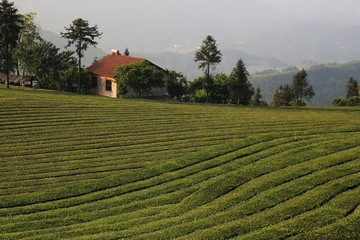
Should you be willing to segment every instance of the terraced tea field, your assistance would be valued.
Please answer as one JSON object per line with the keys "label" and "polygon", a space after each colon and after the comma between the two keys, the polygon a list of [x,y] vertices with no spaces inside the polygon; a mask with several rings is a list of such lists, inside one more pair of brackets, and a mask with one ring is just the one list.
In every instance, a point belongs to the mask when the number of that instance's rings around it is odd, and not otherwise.
{"label": "terraced tea field", "polygon": [[0,86],[0,129],[1,133],[0,170],[0,239],[207,239],[360,239],[360,108],[327,108],[281,109],[163,103],[139,100],[125,100],[16,88],[8,90]]}

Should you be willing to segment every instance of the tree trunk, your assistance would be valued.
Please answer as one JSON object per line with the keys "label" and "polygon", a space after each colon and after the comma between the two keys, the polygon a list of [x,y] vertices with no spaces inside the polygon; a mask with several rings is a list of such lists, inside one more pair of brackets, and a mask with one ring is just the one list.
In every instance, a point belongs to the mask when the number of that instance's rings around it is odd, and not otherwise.
{"label": "tree trunk", "polygon": [[81,91],[81,53],[79,53],[78,69],[79,70],[78,77],[78,92],[80,95]]}
{"label": "tree trunk", "polygon": [[6,74],[7,78],[6,85],[8,89],[9,87],[9,72],[7,69]]}
{"label": "tree trunk", "polygon": [[7,66],[5,66],[6,70],[5,68],[6,72],[6,85],[8,89],[9,87],[9,82],[10,78],[9,80],[10,76],[9,78],[10,70],[9,71],[10,66],[9,68],[10,62],[9,47],[6,43],[5,48],[6,61],[5,65]]}
{"label": "tree trunk", "polygon": [[207,66],[206,79],[206,103],[208,103],[209,94],[210,82],[210,65],[208,62]]}
{"label": "tree trunk", "polygon": [[237,105],[240,105],[240,96],[238,96],[237,101]]}

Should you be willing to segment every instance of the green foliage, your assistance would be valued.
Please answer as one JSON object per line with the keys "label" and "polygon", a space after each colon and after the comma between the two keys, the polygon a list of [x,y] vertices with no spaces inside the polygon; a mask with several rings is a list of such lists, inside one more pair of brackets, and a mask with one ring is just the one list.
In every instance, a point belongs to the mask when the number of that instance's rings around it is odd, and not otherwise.
{"label": "green foliage", "polygon": [[203,89],[205,89],[206,93],[206,104],[208,101],[209,95],[211,90],[213,86],[213,79],[211,76],[210,71],[211,67],[214,70],[216,66],[217,65],[221,62],[222,58],[222,54],[220,50],[218,50],[216,41],[213,37],[209,35],[205,39],[200,47],[195,54],[194,62],[198,62],[198,68],[204,70],[205,76],[203,84]]}
{"label": "green foliage", "polygon": [[[22,68],[27,73],[31,76],[34,76],[38,82],[40,88],[59,90],[68,90],[73,88],[71,87],[64,87],[68,84],[61,83],[60,75],[61,71],[65,71],[69,68],[73,68],[76,64],[76,59],[72,56],[74,52],[70,51],[59,52],[61,50],[51,43],[43,40],[39,40],[31,43],[27,47],[22,49],[22,54],[18,56],[19,61]],[[66,82],[69,80],[65,80]]]}
{"label": "green foliage", "polygon": [[255,92],[252,98],[251,105],[254,106],[266,106],[268,105],[267,102],[262,100],[262,97],[260,88],[258,87],[255,91]]}
{"label": "green foliage", "polygon": [[22,62],[19,60],[26,58],[23,56],[25,52],[26,53],[29,48],[31,48],[34,43],[34,42],[43,40],[42,39],[38,31],[39,30],[39,26],[35,23],[35,19],[36,13],[30,13],[22,15],[21,16],[21,17],[23,21],[23,27],[20,32],[19,42],[14,52],[14,58],[16,61],[16,71],[19,76],[22,69],[22,75],[25,76],[31,76],[22,65]]}
{"label": "green foliage", "polygon": [[82,66],[81,63],[81,59],[83,56],[89,45],[92,46],[97,46],[97,42],[94,40],[99,37],[103,34],[98,31],[97,25],[90,27],[88,21],[81,18],[77,18],[71,23],[69,27],[65,27],[66,32],[61,32],[61,37],[68,39],[68,43],[67,47],[68,47],[74,44],[78,58],[78,67],[79,71],[78,76],[78,92],[81,93],[81,84],[82,86],[81,79],[82,79],[81,74],[81,70]]}
{"label": "green foliage", "polygon": [[170,96],[170,97],[175,98],[179,101],[182,101],[183,98],[187,96],[189,85],[185,76],[181,73],[176,72],[174,71],[168,70],[167,73],[167,90]]}
{"label": "green foliage", "polygon": [[7,88],[9,88],[9,74],[16,69],[16,62],[12,53],[16,47],[19,41],[20,37],[20,33],[24,22],[20,14],[18,14],[18,10],[14,7],[14,3],[6,0],[2,0],[0,3],[0,70],[7,74]]}
{"label": "green foliage", "polygon": [[[78,84],[77,80],[78,70],[76,66],[74,65],[60,71],[59,81],[57,81],[57,90],[65,91],[70,92],[76,92],[78,89],[77,84]],[[82,80],[81,82],[82,84],[81,88],[84,93],[88,93],[90,91],[91,87],[91,77],[89,73],[85,70],[83,69],[81,74]]]}
{"label": "green foliage", "polygon": [[236,67],[233,70],[230,76],[229,84],[229,88],[231,95],[234,99],[234,101],[237,105],[241,104],[242,105],[249,105],[251,101],[252,96],[254,92],[252,85],[248,80],[249,73],[246,69],[244,62],[243,62],[241,58],[237,63]]}
{"label": "green foliage", "polygon": [[164,72],[145,60],[143,61],[127,65],[120,66],[116,68],[116,73],[115,78],[118,85],[119,89],[123,89],[128,87],[131,93],[134,93],[137,98],[140,98],[142,94],[149,94],[152,88],[162,88],[165,86],[164,77]]}
{"label": "green foliage", "polygon": [[205,103],[207,99],[207,91],[204,89],[198,89],[200,90],[196,90],[193,94],[192,96],[191,94],[190,100],[195,103]]}
{"label": "green foliage", "polygon": [[303,99],[309,100],[314,97],[315,94],[312,86],[310,85],[309,84],[306,71],[303,69],[293,76],[293,81],[291,87],[294,98],[294,99],[293,103],[298,105],[295,106],[303,106]]}
{"label": "green foliage", "polygon": [[272,106],[307,106],[303,99],[310,100],[315,94],[313,88],[309,84],[307,78],[307,72],[303,69],[297,73],[293,77],[293,82],[291,86],[287,85],[284,86],[280,85],[280,87],[273,92],[272,97]]}
{"label": "green foliage", "polygon": [[230,99],[230,92],[228,88],[229,82],[229,76],[224,73],[218,73],[213,76],[214,81],[210,96],[210,102],[220,104],[225,104],[229,103]]}
{"label": "green foliage", "polygon": [[347,81],[346,92],[346,98],[356,97],[359,96],[359,85],[357,81],[352,78],[349,78],[348,83]]}
{"label": "green foliage", "polygon": [[293,91],[289,85],[285,85],[285,86],[280,85],[280,87],[276,90],[273,92],[272,105],[275,106],[289,106],[293,105],[290,103],[293,101],[294,97]]}
{"label": "green foliage", "polygon": [[346,98],[337,98],[333,99],[332,105],[333,104],[335,106],[359,106],[360,104],[360,97],[358,96],[352,96],[354,97]]}

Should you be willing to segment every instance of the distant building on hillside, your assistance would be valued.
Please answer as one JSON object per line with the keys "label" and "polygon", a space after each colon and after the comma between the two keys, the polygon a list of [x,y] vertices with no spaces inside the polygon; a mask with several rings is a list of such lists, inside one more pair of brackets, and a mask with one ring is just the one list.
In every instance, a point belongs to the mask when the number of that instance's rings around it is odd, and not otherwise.
{"label": "distant building on hillside", "polygon": [[[14,85],[25,86],[23,87],[27,86],[31,87],[33,86],[33,82],[34,78],[32,77],[28,77],[19,75],[15,75],[11,74],[9,76],[9,83]],[[7,75],[4,73],[0,73],[0,83],[6,83]]]}
{"label": "distant building on hillside", "polygon": [[[164,71],[164,70],[147,60],[143,58],[138,58],[127,56],[121,55],[118,50],[112,50],[112,53],[106,56],[100,60],[96,62],[86,69],[91,73],[91,92],[94,94],[103,96],[114,97],[112,98],[122,97],[119,93],[117,84],[115,80],[115,68],[119,66],[131,64],[143,61],[147,61],[156,66],[159,70]],[[166,88],[163,89],[159,88],[155,88],[147,95],[142,95],[142,97],[149,98],[167,98],[167,93]],[[131,89],[127,89],[127,93],[124,97],[133,97]]]}

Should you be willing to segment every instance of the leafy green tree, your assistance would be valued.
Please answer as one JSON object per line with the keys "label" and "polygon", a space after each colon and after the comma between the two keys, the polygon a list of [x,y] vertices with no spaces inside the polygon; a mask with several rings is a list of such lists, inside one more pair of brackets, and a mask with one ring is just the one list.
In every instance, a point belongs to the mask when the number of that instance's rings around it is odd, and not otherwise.
{"label": "leafy green tree", "polygon": [[216,40],[211,36],[207,36],[198,50],[195,54],[195,56],[194,61],[198,63],[198,68],[203,70],[205,74],[205,76],[203,84],[203,88],[205,89],[206,93],[206,104],[208,101],[209,96],[213,83],[213,79],[210,74],[210,70],[212,67],[213,71],[216,67],[216,65],[220,63],[222,59],[222,54],[220,50],[218,50]]}
{"label": "leafy green tree", "polygon": [[188,89],[188,83],[186,78],[182,73],[178,73],[170,70],[170,71],[167,72],[167,79],[168,77],[167,86],[167,90],[170,96],[170,97],[175,98],[179,101],[182,101],[183,96],[187,95]]}
{"label": "leafy green tree", "polygon": [[25,76],[31,75],[25,71],[24,67],[22,67],[22,63],[20,60],[23,56],[27,49],[31,47],[36,41],[41,41],[42,39],[38,31],[39,31],[39,27],[35,22],[36,13],[26,13],[28,14],[21,15],[21,17],[23,21],[23,27],[20,32],[19,43],[16,48],[14,52],[14,57],[16,60],[16,71],[19,76],[20,74],[20,70],[22,70],[22,75]]}
{"label": "leafy green tree", "polygon": [[229,80],[229,76],[224,73],[218,73],[213,76],[214,81],[213,88],[210,95],[210,101],[213,103],[225,104],[229,102],[230,100],[230,93],[228,88]]}
{"label": "leafy green tree", "polygon": [[[76,64],[73,64],[73,65],[63,70],[60,70],[59,79],[55,82],[56,84],[56,89],[58,90],[70,92],[76,92],[77,90],[77,80],[78,70]],[[86,93],[90,91],[91,87],[91,80],[90,82],[91,77],[90,73],[85,69],[82,69],[82,75],[81,73],[82,81],[82,90]]]}
{"label": "leafy green tree", "polygon": [[125,57],[126,56],[129,56],[130,54],[129,50],[128,49],[127,47],[124,52]]}
{"label": "leafy green tree", "polygon": [[255,93],[251,84],[248,80],[249,73],[246,69],[244,62],[243,62],[241,58],[237,63],[230,76],[229,85],[229,89],[232,96],[235,100],[235,103],[239,105],[241,104],[244,105],[249,105],[253,94]]}
{"label": "leafy green tree", "polygon": [[34,42],[26,48],[24,50],[23,54],[19,56],[19,60],[23,69],[32,76],[35,76],[36,80],[38,81],[39,87],[48,89],[63,90],[61,86],[60,79],[60,72],[72,67],[76,66],[76,60],[73,56],[74,52],[70,51],[60,52],[60,49],[53,44],[49,42],[42,40]]}
{"label": "leafy green tree", "polygon": [[66,32],[61,32],[61,37],[68,39],[68,43],[67,47],[68,47],[74,44],[76,53],[78,57],[78,91],[80,94],[81,90],[81,59],[84,55],[84,51],[86,51],[89,45],[92,46],[98,45],[94,38],[98,38],[103,34],[98,31],[97,25],[90,27],[88,21],[81,18],[77,18],[79,19],[75,19],[69,27],[65,27]]}
{"label": "leafy green tree", "polygon": [[7,77],[7,88],[9,88],[9,76],[11,72],[15,70],[16,65],[16,61],[14,60],[12,52],[13,52],[17,45],[20,37],[20,32],[23,27],[23,22],[22,18],[20,14],[18,14],[18,10],[14,7],[14,3],[6,0],[2,0],[0,3],[0,65],[1,69],[6,73]]}
{"label": "leafy green tree", "polygon": [[124,89],[128,87],[134,93],[137,98],[140,98],[142,94],[146,94],[150,93],[151,89],[156,87],[162,88],[165,86],[164,77],[164,73],[148,61],[145,60],[143,61],[127,65],[120,66],[115,69],[116,71],[115,79],[118,84],[119,89]]}
{"label": "leafy green tree", "polygon": [[[203,88],[204,76],[200,76],[190,81],[189,80],[188,95],[188,100],[194,102],[194,98],[193,97],[196,91],[204,89]],[[206,96],[206,91],[205,94]],[[205,98],[206,100],[206,97]]]}
{"label": "leafy green tree", "polygon": [[346,92],[346,98],[350,98],[355,96],[359,96],[359,91],[358,82],[352,78],[349,78],[347,85]]}
{"label": "leafy green tree", "polygon": [[294,98],[292,102],[297,106],[302,106],[304,103],[303,99],[306,99],[308,102],[315,94],[313,88],[308,82],[307,75],[306,71],[303,69],[293,76],[293,80],[291,88],[294,96]]}
{"label": "leafy green tree", "polygon": [[207,98],[207,91],[206,93],[205,89],[198,89],[200,90],[196,90],[190,98],[191,102],[198,103],[205,103]]}

